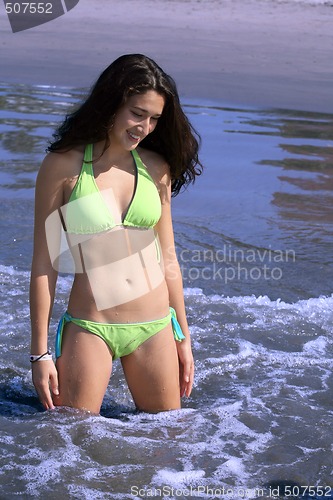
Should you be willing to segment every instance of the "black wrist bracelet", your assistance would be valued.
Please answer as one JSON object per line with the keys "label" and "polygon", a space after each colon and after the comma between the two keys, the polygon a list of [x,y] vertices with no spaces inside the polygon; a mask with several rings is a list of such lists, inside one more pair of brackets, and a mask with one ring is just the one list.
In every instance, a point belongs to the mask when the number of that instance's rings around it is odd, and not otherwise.
{"label": "black wrist bracelet", "polygon": [[[33,363],[34,363],[43,359],[50,359],[50,355],[52,358],[51,353],[48,349],[48,351],[41,355],[30,355],[30,362]],[[45,357],[45,356],[49,356],[46,358]]]}

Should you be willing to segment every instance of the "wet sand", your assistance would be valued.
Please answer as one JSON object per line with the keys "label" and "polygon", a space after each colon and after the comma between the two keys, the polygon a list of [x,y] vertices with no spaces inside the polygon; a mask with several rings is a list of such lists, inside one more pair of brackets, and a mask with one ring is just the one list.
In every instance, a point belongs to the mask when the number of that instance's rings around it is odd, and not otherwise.
{"label": "wet sand", "polygon": [[0,11],[1,48],[1,81],[81,87],[89,87],[101,71],[114,59],[123,53],[140,52],[152,57],[175,78],[182,98],[198,98],[205,102],[211,100],[234,106],[276,107],[308,111],[333,112],[333,67],[331,63],[333,51],[333,8],[326,5],[316,6],[259,0],[187,0],[145,0],[138,2],[131,0],[114,1],[100,0],[95,2],[80,0],[79,4],[68,13],[49,23],[14,34],[2,6]]}

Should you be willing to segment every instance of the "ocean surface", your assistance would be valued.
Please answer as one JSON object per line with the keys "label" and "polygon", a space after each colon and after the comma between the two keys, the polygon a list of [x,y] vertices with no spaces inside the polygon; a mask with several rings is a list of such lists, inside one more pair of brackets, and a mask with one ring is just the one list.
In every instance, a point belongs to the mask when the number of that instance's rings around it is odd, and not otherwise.
{"label": "ocean surface", "polygon": [[297,3],[301,4],[318,5],[325,5],[332,6],[333,4],[332,0],[265,0],[263,1],[278,3]]}
{"label": "ocean surface", "polygon": [[[28,357],[30,332],[28,300],[29,272],[32,247],[34,186],[36,174],[55,125],[83,92],[79,89],[4,84],[0,86],[0,284],[1,288],[0,327],[0,499],[75,499],[204,498],[208,499],[333,498],[333,279],[332,232],[333,220],[333,115],[274,109],[234,109],[222,103],[185,100],[182,105],[202,138],[202,158],[206,169],[194,185],[174,199],[173,212],[177,249],[184,280],[185,296],[196,364],[195,386],[191,397],[184,400],[182,410],[154,415],[136,413],[119,364],[116,363],[99,417],[64,408],[45,413],[38,402],[32,383]],[[65,307],[72,278],[61,274],[51,325],[50,346],[54,340],[56,324]]]}
{"label": "ocean surface", "polygon": [[263,1],[278,3],[296,3],[300,4],[319,5],[325,5],[332,6],[333,4],[332,0],[265,0]]}
{"label": "ocean surface", "polygon": [[333,6],[333,1],[331,0],[259,0],[259,2],[262,2],[280,4],[286,3],[293,4],[306,4],[315,6],[320,5]]}

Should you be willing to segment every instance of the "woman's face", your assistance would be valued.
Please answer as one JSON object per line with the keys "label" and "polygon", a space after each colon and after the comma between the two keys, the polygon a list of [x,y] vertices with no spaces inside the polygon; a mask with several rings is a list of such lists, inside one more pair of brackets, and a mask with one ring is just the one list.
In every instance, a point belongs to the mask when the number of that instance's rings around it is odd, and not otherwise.
{"label": "woman's face", "polygon": [[130,150],[135,149],[142,140],[155,129],[157,122],[163,111],[165,101],[165,97],[153,90],[150,90],[144,93],[135,95],[128,98],[125,104],[120,107],[115,116],[114,122],[109,134],[110,138],[112,144],[121,146],[126,150]]}

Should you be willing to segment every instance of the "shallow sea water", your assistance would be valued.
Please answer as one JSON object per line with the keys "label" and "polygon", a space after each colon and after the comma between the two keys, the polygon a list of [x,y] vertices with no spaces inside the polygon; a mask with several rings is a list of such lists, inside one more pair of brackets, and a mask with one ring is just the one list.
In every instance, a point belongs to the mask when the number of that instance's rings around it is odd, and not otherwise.
{"label": "shallow sea water", "polygon": [[[1,233],[0,264],[1,309],[0,342],[2,353],[0,364],[0,499],[24,498],[123,499],[146,498],[273,498],[273,493],[280,494],[279,498],[333,498],[332,409],[333,392],[332,197],[333,115],[282,110],[234,109],[222,103],[184,101],[185,110],[202,137],[202,156],[206,172],[192,187],[175,199],[173,209],[177,249],[184,279],[185,295],[196,363],[196,379],[193,393],[180,411],[151,415],[136,413],[119,365],[115,365],[100,417],[71,410],[42,411],[32,386],[28,359],[30,334],[28,301],[29,271],[32,245],[33,193],[36,174],[52,130],[71,104],[80,98],[82,89],[0,85],[0,229]],[[60,275],[50,335],[52,346],[57,320],[65,307],[71,282],[70,276]]]}

